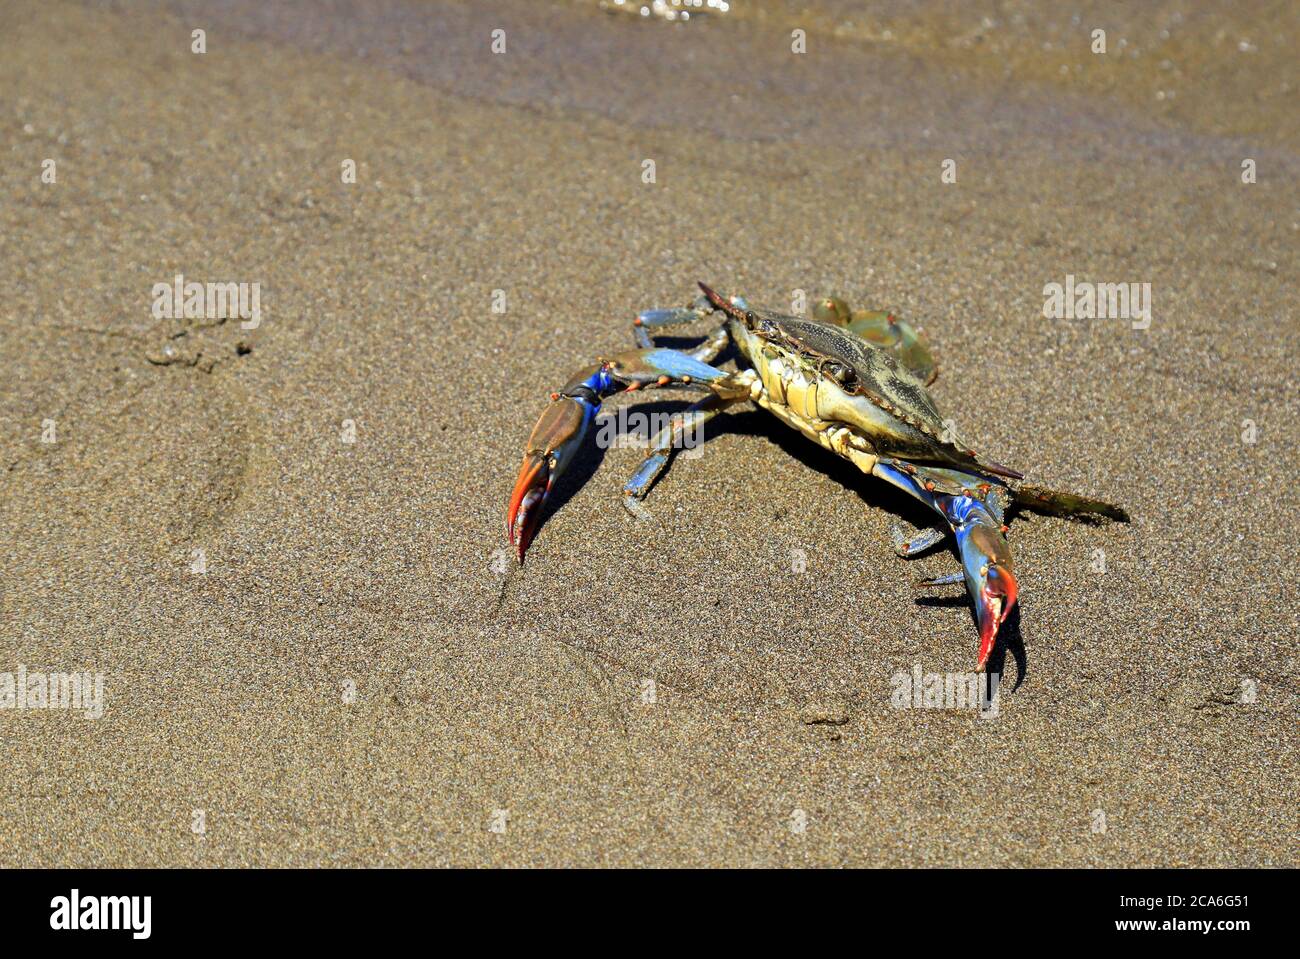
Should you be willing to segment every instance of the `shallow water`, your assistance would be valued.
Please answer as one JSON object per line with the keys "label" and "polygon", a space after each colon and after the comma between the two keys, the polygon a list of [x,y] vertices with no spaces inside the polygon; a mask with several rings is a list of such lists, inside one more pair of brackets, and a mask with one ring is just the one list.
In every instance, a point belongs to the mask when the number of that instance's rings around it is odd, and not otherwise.
{"label": "shallow water", "polygon": [[[1294,4],[1233,4],[1217,12],[1187,12],[1184,4],[1049,4],[1006,7],[995,3],[736,2],[727,13],[676,23],[606,12],[598,0],[478,4],[432,0],[375,0],[361,4],[343,3],[176,0],[158,5],[190,21],[309,49],[328,50],[379,65],[451,93],[537,109],[586,111],[629,124],[680,127],[731,140],[788,140],[850,148],[942,143],[954,151],[1062,150],[1240,152],[1241,145],[1214,139],[1248,137],[1256,147],[1297,145],[1293,58],[1300,45],[1300,17]],[[490,40],[495,30],[505,30],[506,54],[493,55]],[[793,31],[802,31],[814,55],[794,53]],[[1091,52],[1098,23],[1105,29],[1106,54]]]}

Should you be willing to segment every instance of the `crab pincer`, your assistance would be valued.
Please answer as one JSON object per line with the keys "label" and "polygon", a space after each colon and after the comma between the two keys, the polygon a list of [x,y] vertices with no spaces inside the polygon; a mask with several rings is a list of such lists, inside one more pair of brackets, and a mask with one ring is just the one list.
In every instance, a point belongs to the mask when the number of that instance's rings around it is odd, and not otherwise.
{"label": "crab pincer", "polygon": [[526,444],[521,468],[508,505],[506,518],[507,534],[522,560],[540,524],[544,502],[556,479],[565,469],[580,445],[589,425],[599,408],[599,400],[593,400],[590,395],[603,373],[599,367],[565,389],[569,392],[555,394],[536,424]]}
{"label": "crab pincer", "polygon": [[692,356],[672,350],[654,347],[622,353],[575,374],[562,389],[551,394],[551,401],[538,420],[526,444],[523,461],[506,512],[506,533],[522,560],[542,520],[544,503],[559,476],[567,469],[606,397],[622,392],[669,387],[706,389],[727,379],[727,374]]}
{"label": "crab pincer", "polygon": [[1001,531],[1000,523],[984,502],[970,496],[938,496],[940,508],[953,529],[967,592],[973,602],[979,635],[979,646],[976,671],[983,672],[994,647],[999,629],[1016,603],[1019,591],[1011,552]]}

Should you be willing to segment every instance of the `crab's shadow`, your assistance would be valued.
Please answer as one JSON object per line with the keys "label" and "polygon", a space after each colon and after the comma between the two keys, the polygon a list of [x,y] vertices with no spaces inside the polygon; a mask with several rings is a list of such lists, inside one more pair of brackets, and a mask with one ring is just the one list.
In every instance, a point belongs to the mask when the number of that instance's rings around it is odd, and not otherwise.
{"label": "crab's shadow", "polygon": [[[911,497],[889,484],[864,475],[854,466],[819,446],[809,443],[794,432],[783,429],[771,429],[773,419],[757,409],[717,417],[709,434],[714,436],[727,432],[764,437],[779,446],[782,451],[810,468],[823,473],[855,492],[870,506],[886,510],[903,522],[919,528],[935,526],[935,514]],[[987,670],[1002,674],[1008,650],[1017,665],[1017,677],[1011,692],[1019,688],[1027,673],[1027,655],[1020,628],[1022,603],[1018,601],[1001,627],[999,640],[989,659]],[[921,595],[915,600],[919,607],[965,608],[975,624],[974,610],[964,590],[958,595]],[[941,542],[956,557],[951,536]]]}
{"label": "crab's shadow", "polygon": [[[865,476],[854,466],[787,429],[776,427],[772,417],[759,409],[722,412],[711,420],[705,432],[705,441],[727,434],[760,437],[775,444],[786,454],[809,468],[825,474],[855,492],[870,506],[886,510],[905,523],[920,528],[934,526],[936,518],[933,513],[908,495],[886,483]],[[592,477],[604,461],[607,450],[589,439],[576,454],[548,497],[544,524],[551,514],[563,508]],[[1001,635],[988,663],[989,671],[1001,673],[1009,650],[1016,662],[1018,675],[1012,693],[1021,685],[1027,672],[1027,657],[1020,630],[1021,601],[1011,611],[1001,629]],[[966,607],[974,621],[974,612],[968,597],[964,594],[947,596],[925,595],[917,597],[916,604],[923,607]],[[635,404],[636,411],[651,417],[679,412],[690,404],[683,401],[667,400]],[[943,542],[951,549],[951,537]]]}

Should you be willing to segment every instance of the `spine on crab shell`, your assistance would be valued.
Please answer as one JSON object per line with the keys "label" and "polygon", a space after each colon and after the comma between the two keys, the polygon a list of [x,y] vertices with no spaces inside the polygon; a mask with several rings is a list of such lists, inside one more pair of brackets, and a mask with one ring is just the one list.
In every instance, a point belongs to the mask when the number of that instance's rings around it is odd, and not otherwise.
{"label": "spine on crab shell", "polygon": [[1099,500],[1037,486],[1021,485],[1014,490],[1014,499],[1017,504],[1041,513],[1064,517],[1087,516],[1100,516],[1121,522],[1130,522],[1130,516],[1122,507]]}

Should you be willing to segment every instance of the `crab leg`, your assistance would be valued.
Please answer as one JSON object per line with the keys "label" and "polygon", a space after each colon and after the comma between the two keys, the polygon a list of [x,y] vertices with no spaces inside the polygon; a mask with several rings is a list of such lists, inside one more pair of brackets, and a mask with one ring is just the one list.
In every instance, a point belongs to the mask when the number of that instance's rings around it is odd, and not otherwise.
{"label": "crab leg", "polygon": [[915,585],[919,588],[927,588],[961,584],[963,582],[965,573],[961,570],[939,575],[918,581]]}
{"label": "crab leg", "polygon": [[891,542],[897,554],[904,558],[911,558],[927,550],[942,541],[946,534],[944,530],[934,527],[919,530],[910,536],[906,535],[900,527],[896,525],[890,531]]}
{"label": "crab leg", "polygon": [[507,533],[522,560],[541,522],[544,502],[556,480],[569,465],[605,398],[621,392],[667,387],[708,389],[724,397],[748,396],[747,387],[730,387],[732,375],[717,369],[687,353],[654,347],[622,353],[574,375],[562,389],[551,394],[551,404],[543,411],[525,447],[523,462],[508,506],[506,520]]}
{"label": "crab leg", "polygon": [[[706,296],[701,295],[695,299],[690,307],[646,310],[639,313],[633,321],[635,339],[639,347],[647,349],[653,348],[652,330],[688,324],[711,316],[715,308]],[[725,323],[709,333],[703,342],[694,348],[683,352],[701,362],[712,363],[730,341]]]}
{"label": "crab leg", "polygon": [[[981,478],[946,469],[931,469],[882,459],[874,466],[873,473],[920,500],[943,516],[954,533],[962,566],[961,575],[974,605],[980,640],[976,670],[982,672],[994,647],[998,630],[1017,601],[1018,589],[1012,557],[1004,536],[1003,514],[1005,498],[1002,489]],[[955,575],[936,578],[919,585],[945,585],[959,578]]]}
{"label": "crab leg", "polygon": [[744,398],[727,399],[715,394],[706,397],[671,417],[668,423],[650,442],[649,451],[624,488],[624,505],[633,515],[642,516],[635,504],[646,497],[654,484],[666,469],[688,430],[696,429],[730,405],[740,401]]}

